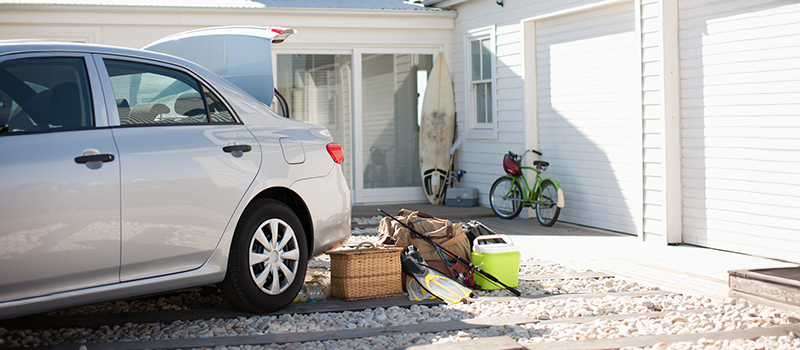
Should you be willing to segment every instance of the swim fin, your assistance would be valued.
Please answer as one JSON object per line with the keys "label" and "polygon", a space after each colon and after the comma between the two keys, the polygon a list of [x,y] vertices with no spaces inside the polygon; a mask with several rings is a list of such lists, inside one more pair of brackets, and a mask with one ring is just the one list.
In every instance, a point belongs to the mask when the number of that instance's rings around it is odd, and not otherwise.
{"label": "swim fin", "polygon": [[437,297],[431,294],[421,286],[413,276],[404,273],[404,278],[405,288],[408,295],[409,300],[414,301],[419,301],[433,299]]}
{"label": "swim fin", "polygon": [[442,300],[449,305],[457,303],[467,298],[472,294],[471,290],[439,271],[424,265],[424,261],[420,256],[417,249],[410,245],[401,257],[403,271],[414,278],[422,288]]}

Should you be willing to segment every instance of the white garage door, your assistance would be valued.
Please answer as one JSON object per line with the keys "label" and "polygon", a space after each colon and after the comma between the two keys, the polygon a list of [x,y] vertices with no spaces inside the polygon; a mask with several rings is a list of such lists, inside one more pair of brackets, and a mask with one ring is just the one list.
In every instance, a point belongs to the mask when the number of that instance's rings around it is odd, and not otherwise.
{"label": "white garage door", "polygon": [[561,183],[564,190],[567,204],[559,220],[634,234],[640,232],[642,212],[642,174],[640,101],[639,94],[638,41],[635,32],[634,3],[626,3],[536,22],[536,41],[539,147],[551,165],[545,175],[553,177]]}
{"label": "white garage door", "polygon": [[800,262],[800,5],[795,1],[733,1],[681,0],[680,5],[680,36],[683,154],[683,242],[796,262]]}

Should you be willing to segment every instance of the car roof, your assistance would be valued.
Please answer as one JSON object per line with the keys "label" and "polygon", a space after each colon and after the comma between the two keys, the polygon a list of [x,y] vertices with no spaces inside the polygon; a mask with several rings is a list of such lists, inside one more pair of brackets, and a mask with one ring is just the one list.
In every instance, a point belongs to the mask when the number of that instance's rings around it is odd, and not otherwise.
{"label": "car roof", "polygon": [[106,45],[55,41],[23,40],[9,40],[7,41],[0,41],[0,57],[11,54],[27,53],[68,52],[74,52],[118,55],[150,59],[169,62],[180,65],[195,71],[199,71],[203,75],[213,73],[195,63],[176,56],[145,50]]}
{"label": "car roof", "polygon": [[123,56],[147,59],[173,64],[184,68],[197,74],[207,81],[216,88],[223,88],[229,91],[233,91],[249,100],[257,101],[246,92],[212,71],[192,61],[179,57],[163,53],[148,50],[127,48],[108,45],[38,40],[0,40],[0,59],[8,55],[29,53],[68,52]]}

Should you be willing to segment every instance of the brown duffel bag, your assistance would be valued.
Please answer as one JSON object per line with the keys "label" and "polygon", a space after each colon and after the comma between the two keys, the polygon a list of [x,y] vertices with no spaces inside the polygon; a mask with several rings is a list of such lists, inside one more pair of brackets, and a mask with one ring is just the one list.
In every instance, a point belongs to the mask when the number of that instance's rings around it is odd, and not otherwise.
{"label": "brown duffel bag", "polygon": [[[401,209],[396,218],[421,234],[427,235],[438,245],[465,259],[470,260],[470,244],[463,230],[461,223],[453,223],[448,220],[437,218],[429,214],[417,211],[413,212],[406,209]],[[450,273],[441,257],[443,254],[451,266],[459,272],[466,272],[467,268],[456,262],[455,258],[442,251],[441,255],[434,247],[423,239],[417,237],[399,223],[386,216],[381,221],[379,225],[380,236],[378,242],[384,244],[405,247],[412,245],[417,248],[422,258],[431,266],[443,272]]]}

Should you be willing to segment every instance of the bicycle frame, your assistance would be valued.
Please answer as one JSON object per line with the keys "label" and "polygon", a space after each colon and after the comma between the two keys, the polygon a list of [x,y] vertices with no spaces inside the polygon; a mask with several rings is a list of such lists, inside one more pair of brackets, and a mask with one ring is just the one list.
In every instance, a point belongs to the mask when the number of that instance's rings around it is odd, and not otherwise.
{"label": "bicycle frame", "polygon": [[[523,199],[522,200],[524,206],[529,207],[535,204],[543,204],[544,202],[536,200],[536,195],[541,189],[541,185],[544,181],[548,181],[552,182],[558,192],[558,197],[556,201],[558,207],[563,208],[564,206],[564,199],[560,184],[552,178],[541,178],[541,172],[536,168],[528,166],[520,166],[521,171],[519,176],[504,175],[508,178],[512,178],[512,186],[504,196],[506,200],[512,193],[515,184],[519,185],[522,190]],[[532,189],[529,184],[525,175],[525,169],[535,172],[535,181]]]}

